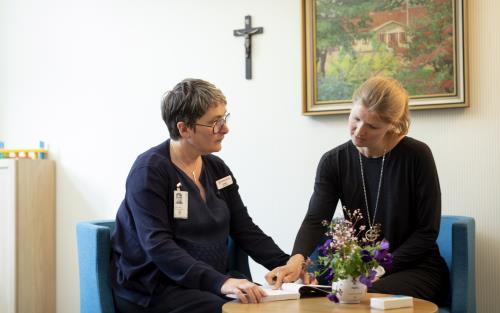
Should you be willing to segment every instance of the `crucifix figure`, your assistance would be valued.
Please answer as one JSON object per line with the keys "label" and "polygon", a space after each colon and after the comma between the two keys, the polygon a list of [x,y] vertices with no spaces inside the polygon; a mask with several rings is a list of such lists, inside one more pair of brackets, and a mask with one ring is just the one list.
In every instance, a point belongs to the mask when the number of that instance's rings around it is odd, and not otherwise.
{"label": "crucifix figure", "polygon": [[246,79],[252,79],[251,62],[251,36],[257,34],[263,33],[263,27],[259,27],[251,28],[251,15],[246,15],[245,18],[245,28],[236,30],[233,31],[234,36],[244,36],[245,40],[245,52],[246,74]]}

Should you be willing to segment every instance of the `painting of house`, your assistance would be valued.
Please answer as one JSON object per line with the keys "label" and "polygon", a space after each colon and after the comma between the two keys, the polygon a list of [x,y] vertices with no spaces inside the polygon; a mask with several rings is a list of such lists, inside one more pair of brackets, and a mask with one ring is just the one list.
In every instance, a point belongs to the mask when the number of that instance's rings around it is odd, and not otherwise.
{"label": "painting of house", "polygon": [[[373,5],[366,1],[358,1],[345,11],[330,0],[316,0],[317,11],[326,10],[316,15],[317,42],[316,57],[317,97],[319,101],[334,102],[343,102],[349,99],[356,86],[369,77],[375,75],[384,75],[393,77],[401,81],[408,89],[412,97],[443,96],[456,94],[455,69],[455,43],[453,39],[455,35],[453,4],[451,0],[440,0],[419,2],[407,0],[395,6],[392,1],[372,1]],[[340,29],[344,32],[340,34],[331,34]]]}

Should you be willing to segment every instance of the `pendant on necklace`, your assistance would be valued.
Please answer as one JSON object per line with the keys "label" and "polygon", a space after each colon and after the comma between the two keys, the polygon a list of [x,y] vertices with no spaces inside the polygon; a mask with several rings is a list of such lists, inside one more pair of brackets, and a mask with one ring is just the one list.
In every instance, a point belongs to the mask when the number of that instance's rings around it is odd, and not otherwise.
{"label": "pendant on necklace", "polygon": [[195,171],[192,171],[193,178],[196,182],[196,176]]}
{"label": "pendant on necklace", "polygon": [[370,227],[370,228],[365,234],[365,239],[371,242],[373,242],[378,239],[379,233],[379,232],[376,228]]}

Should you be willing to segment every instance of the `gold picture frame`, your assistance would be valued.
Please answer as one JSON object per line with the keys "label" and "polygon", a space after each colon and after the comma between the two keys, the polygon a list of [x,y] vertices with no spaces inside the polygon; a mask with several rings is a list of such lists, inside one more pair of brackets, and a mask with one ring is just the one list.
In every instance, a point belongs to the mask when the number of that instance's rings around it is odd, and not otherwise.
{"label": "gold picture frame", "polygon": [[468,73],[466,0],[367,0],[349,1],[327,0],[302,0],[303,90],[303,115],[343,114],[350,111],[352,93],[362,82],[374,75],[390,76],[400,81],[410,93],[410,109],[432,109],[468,107]]}

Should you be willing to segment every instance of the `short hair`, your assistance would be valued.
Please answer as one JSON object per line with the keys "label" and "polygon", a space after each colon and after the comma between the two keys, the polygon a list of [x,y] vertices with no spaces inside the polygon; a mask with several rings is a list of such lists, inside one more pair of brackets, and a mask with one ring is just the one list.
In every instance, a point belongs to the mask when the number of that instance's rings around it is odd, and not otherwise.
{"label": "short hair", "polygon": [[189,128],[194,127],[197,120],[201,117],[211,108],[218,104],[222,104],[226,105],[226,99],[222,92],[215,86],[209,82],[199,79],[188,78],[175,85],[173,89],[164,94],[161,105],[162,117],[168,129],[171,139],[176,140],[180,138],[180,134],[176,124],[181,121],[185,123]]}
{"label": "short hair", "polygon": [[394,126],[393,132],[397,134],[406,135],[408,132],[410,124],[409,101],[409,97],[408,93],[402,85],[396,80],[391,78],[380,76],[374,76],[365,81],[354,93],[352,98],[353,104],[358,101],[370,110],[378,114],[381,120]]}

